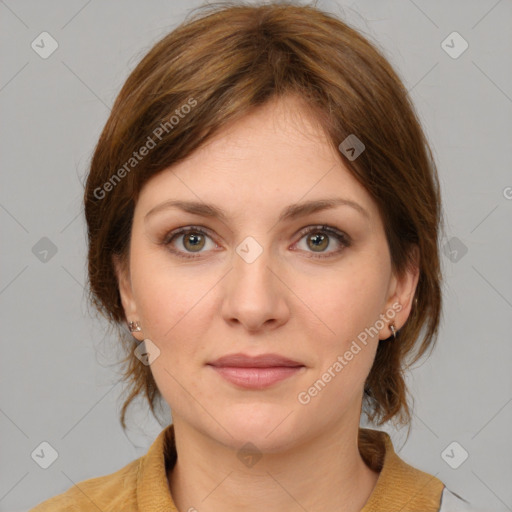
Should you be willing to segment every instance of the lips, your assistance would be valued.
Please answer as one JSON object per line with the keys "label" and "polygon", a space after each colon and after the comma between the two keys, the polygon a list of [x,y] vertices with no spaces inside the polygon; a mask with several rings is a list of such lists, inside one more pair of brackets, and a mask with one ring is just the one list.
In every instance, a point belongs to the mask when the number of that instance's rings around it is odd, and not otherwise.
{"label": "lips", "polygon": [[297,361],[275,354],[267,354],[256,356],[248,356],[240,353],[224,356],[208,364],[214,371],[226,381],[239,388],[259,390],[275,385],[279,382],[301,373],[305,370],[305,365]]}
{"label": "lips", "polygon": [[300,367],[304,366],[302,363],[276,354],[266,354],[255,356],[250,356],[240,353],[224,356],[208,364],[212,366],[219,367],[257,368],[286,367]]}

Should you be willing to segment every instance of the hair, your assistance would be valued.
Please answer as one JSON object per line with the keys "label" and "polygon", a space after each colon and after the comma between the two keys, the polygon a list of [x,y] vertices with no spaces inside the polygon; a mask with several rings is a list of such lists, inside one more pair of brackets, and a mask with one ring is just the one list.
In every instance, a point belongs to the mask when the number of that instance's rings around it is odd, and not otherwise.
{"label": "hair", "polygon": [[[404,371],[436,343],[441,313],[441,274],[438,242],[441,214],[440,190],[435,162],[408,93],[396,72],[377,47],[346,23],[314,6],[283,2],[265,3],[220,2],[201,6],[198,12],[156,43],[130,74],[116,99],[93,154],[84,194],[88,239],[89,301],[118,331],[125,355],[123,362],[123,378],[128,384],[128,395],[119,416],[124,431],[127,408],[137,396],[145,396],[154,416],[156,401],[162,398],[149,368],[134,356],[133,338],[124,327],[126,322],[113,261],[116,254],[124,265],[129,265],[129,246],[134,210],[138,195],[149,178],[189,156],[223,126],[246,115],[268,101],[288,95],[296,95],[327,136],[343,164],[371,195],[383,220],[393,271],[399,277],[415,265],[413,254],[415,246],[419,252],[419,278],[410,315],[394,341],[380,340],[374,362],[364,386],[363,403],[368,419],[379,426],[390,419],[404,426],[412,422]],[[364,143],[365,149],[356,159],[349,159],[337,148],[351,133]]]}

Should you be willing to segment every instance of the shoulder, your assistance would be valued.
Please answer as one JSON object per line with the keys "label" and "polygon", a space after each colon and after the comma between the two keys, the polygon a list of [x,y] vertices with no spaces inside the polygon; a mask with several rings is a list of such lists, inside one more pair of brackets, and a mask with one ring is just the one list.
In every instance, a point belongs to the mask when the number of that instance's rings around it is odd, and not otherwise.
{"label": "shoulder", "polygon": [[138,474],[142,458],[135,460],[116,472],[106,475],[85,480],[72,485],[68,490],[44,501],[33,508],[28,512],[96,512],[100,509],[104,512],[110,512],[122,510],[136,510],[136,491]]}
{"label": "shoulder", "polygon": [[406,510],[410,512],[484,512],[475,507],[462,497],[448,489],[440,479],[409,464],[396,454],[390,435],[383,431],[362,428],[359,432],[358,444],[362,456],[369,467],[380,472],[375,488],[362,512],[376,512],[384,510]]}
{"label": "shoulder", "polygon": [[401,510],[411,512],[438,512],[440,500],[444,485],[441,481],[434,476],[408,464],[397,455],[394,449],[392,441],[388,433],[372,429],[360,428],[358,441],[359,449],[363,459],[370,468],[379,472],[378,480],[362,512],[379,512],[385,510]]}
{"label": "shoulder", "polygon": [[163,430],[156,438],[146,454],[131,462],[116,472],[104,476],[88,479],[72,485],[68,490],[41,503],[28,512],[120,512],[133,512],[139,510],[154,510],[177,511],[169,491],[166,470],[175,462],[177,455],[175,448],[173,424]]}

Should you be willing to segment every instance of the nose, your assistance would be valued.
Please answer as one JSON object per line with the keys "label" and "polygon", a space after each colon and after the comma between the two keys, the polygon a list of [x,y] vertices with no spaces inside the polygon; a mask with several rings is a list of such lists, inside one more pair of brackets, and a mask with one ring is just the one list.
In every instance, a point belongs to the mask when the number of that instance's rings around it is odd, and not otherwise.
{"label": "nose", "polygon": [[[233,265],[225,280],[222,314],[227,323],[242,325],[247,331],[253,333],[263,330],[273,330],[286,322],[290,316],[289,301],[289,292],[278,263],[267,248],[253,242],[248,251],[244,251],[248,246],[241,245],[233,256]],[[253,260],[255,250],[259,251],[263,251]]]}

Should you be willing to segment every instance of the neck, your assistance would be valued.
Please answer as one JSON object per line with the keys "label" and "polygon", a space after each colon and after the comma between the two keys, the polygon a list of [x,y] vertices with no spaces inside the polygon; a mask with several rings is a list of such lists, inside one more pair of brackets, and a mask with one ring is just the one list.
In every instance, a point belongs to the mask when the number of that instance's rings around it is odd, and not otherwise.
{"label": "neck", "polygon": [[168,473],[169,486],[174,502],[179,510],[209,512],[221,510],[228,512],[242,510],[249,512],[263,510],[284,512],[301,510],[358,512],[363,508],[376,484],[378,474],[366,466],[359,453],[357,442],[358,428],[336,428],[296,444],[284,451],[263,454],[255,464],[245,467],[237,456],[238,450],[222,444],[178,419],[173,420],[178,457],[175,466]]}

